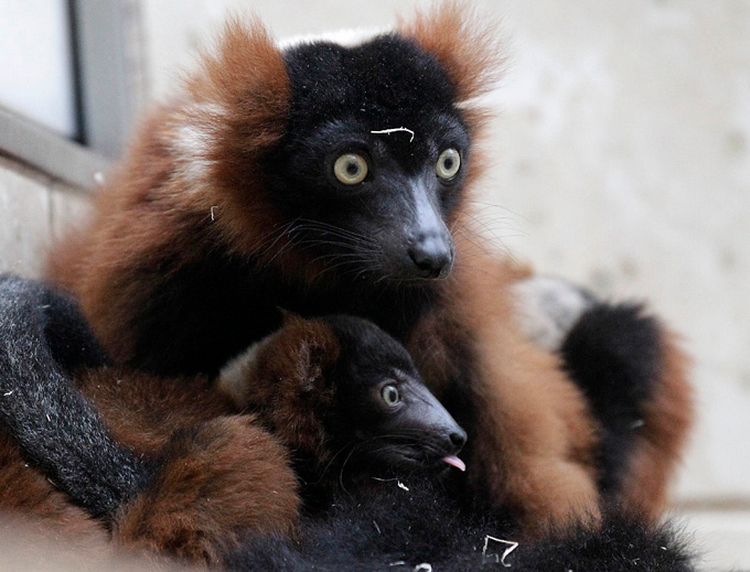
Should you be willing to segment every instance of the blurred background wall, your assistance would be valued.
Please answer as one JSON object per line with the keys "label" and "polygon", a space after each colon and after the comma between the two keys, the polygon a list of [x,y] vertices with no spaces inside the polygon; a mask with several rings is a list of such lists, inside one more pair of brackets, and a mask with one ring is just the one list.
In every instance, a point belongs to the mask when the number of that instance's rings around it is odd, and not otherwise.
{"label": "blurred background wall", "polygon": [[[501,87],[487,99],[497,112],[491,130],[492,168],[484,189],[482,214],[501,247],[543,272],[572,279],[613,300],[644,300],[678,332],[695,358],[695,379],[699,408],[699,424],[675,490],[674,502],[683,512],[719,518],[711,527],[724,530],[709,542],[719,544],[734,536],[750,547],[750,379],[750,125],[750,2],[739,0],[639,0],[603,2],[596,0],[477,1],[480,11],[500,19],[511,59]],[[408,15],[417,3],[403,0],[254,0],[126,0],[127,10],[138,26],[128,58],[136,78],[131,83],[139,102],[168,97],[200,45],[212,37],[228,13],[258,13],[278,38],[341,28],[392,25],[396,14]],[[85,206],[88,198],[46,174],[7,158],[0,158],[0,269],[37,275],[43,245]]]}

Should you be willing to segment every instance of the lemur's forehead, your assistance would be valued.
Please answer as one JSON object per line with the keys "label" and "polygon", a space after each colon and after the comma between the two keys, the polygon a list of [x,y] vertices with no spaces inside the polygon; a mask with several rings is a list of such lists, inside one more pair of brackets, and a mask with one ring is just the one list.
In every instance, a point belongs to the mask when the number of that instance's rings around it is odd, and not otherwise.
{"label": "lemur's forehead", "polygon": [[[337,315],[326,317],[328,324],[337,337],[341,348],[340,358],[348,363],[350,368],[364,374],[387,374],[395,370],[413,375],[414,367],[407,350],[395,339],[370,321],[352,316]],[[365,383],[368,376],[364,375],[359,381]]]}
{"label": "lemur's forehead", "polygon": [[344,38],[344,42],[308,38],[290,42],[283,52],[291,87],[291,121],[309,125],[335,117],[350,117],[371,122],[379,129],[395,128],[435,114],[453,112],[454,89],[445,71],[434,56],[420,47],[415,41],[393,32],[379,34],[339,33],[332,36]]}

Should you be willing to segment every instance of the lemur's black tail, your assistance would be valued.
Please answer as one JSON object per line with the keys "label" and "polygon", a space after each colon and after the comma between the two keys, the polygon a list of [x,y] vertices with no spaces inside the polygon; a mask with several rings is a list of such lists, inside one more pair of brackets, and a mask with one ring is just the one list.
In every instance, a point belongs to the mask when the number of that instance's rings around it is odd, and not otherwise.
{"label": "lemur's black tail", "polygon": [[662,351],[661,329],[656,320],[645,313],[642,307],[636,304],[611,304],[597,302],[584,313],[568,333],[560,350],[570,376],[584,391],[593,412],[600,424],[602,432],[599,450],[600,488],[606,497],[615,495],[619,489],[636,435],[644,422],[645,408],[652,398],[660,370]]}

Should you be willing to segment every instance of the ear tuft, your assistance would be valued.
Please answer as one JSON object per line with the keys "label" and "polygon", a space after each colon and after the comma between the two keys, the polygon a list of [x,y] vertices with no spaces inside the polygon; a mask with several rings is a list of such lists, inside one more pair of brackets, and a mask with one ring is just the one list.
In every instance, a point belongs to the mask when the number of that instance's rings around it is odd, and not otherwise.
{"label": "ear tuft", "polygon": [[265,86],[269,90],[274,83],[275,90],[282,89],[288,84],[288,80],[282,56],[271,34],[257,17],[247,19],[230,18],[225,24],[216,42],[200,48],[200,71],[193,78],[189,78],[187,87],[200,100],[205,95],[207,99],[215,100],[217,96],[231,103],[230,98],[253,94],[251,89]]}
{"label": "ear tuft", "polygon": [[465,102],[492,90],[500,79],[506,62],[505,45],[500,39],[499,25],[486,15],[479,15],[471,4],[455,0],[450,0],[433,6],[430,11],[418,11],[412,22],[399,21],[399,29],[402,34],[413,39],[426,51],[434,55],[447,72],[456,91],[456,102]]}
{"label": "ear tuft", "polygon": [[301,387],[304,392],[314,391],[321,391],[328,389],[325,377],[325,371],[338,359],[340,352],[340,343],[330,327],[321,320],[305,320],[293,314],[294,323],[300,335],[297,360],[298,368],[297,377],[301,383]]}
{"label": "ear tuft", "polygon": [[290,95],[289,81],[282,55],[270,33],[258,18],[254,17],[248,20],[231,19],[226,23],[217,43],[213,48],[201,50],[200,70],[189,79],[186,86],[196,102],[212,104],[224,117],[225,121],[238,127],[245,145],[257,149],[275,143],[282,134],[288,114]]}

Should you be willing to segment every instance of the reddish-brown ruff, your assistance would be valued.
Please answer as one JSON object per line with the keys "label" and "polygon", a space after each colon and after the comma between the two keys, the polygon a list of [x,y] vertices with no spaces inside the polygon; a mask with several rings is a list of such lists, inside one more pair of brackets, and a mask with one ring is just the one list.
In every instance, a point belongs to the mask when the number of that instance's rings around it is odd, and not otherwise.
{"label": "reddish-brown ruff", "polygon": [[[257,158],[283,137],[290,91],[282,57],[258,22],[247,28],[231,24],[217,55],[204,57],[203,68],[190,80],[182,98],[150,115],[125,159],[101,193],[92,225],[52,253],[50,276],[75,294],[108,350],[122,363],[132,359],[138,339],[133,317],[180,268],[200,263],[208,253],[218,250],[245,257],[255,256],[279,272],[282,281],[304,292],[325,289],[318,264],[273,231],[288,222],[267,201],[265,179]],[[532,346],[514,330],[508,285],[519,273],[498,254],[490,255],[471,249],[470,215],[465,198],[453,226],[457,246],[456,267],[451,279],[435,286],[437,301],[403,337],[431,389],[448,400],[455,396],[457,377],[468,377],[472,387],[464,388],[472,410],[470,475],[476,487],[489,491],[496,501],[512,506],[532,533],[576,519],[596,520],[600,508],[592,450],[598,430],[581,392],[562,372],[557,359]],[[450,2],[401,26],[402,32],[436,57],[452,80],[458,104],[476,141],[485,115],[470,100],[488,88],[502,58],[491,30],[478,25],[464,5]],[[634,510],[652,515],[658,513],[689,422],[691,405],[680,361],[669,358],[641,439],[632,458],[628,488],[621,500]],[[475,181],[481,161],[474,150],[467,182]]]}
{"label": "reddish-brown ruff", "polygon": [[[109,175],[107,185],[97,194],[95,219],[87,229],[74,234],[49,257],[49,277],[75,294],[94,328],[111,354],[119,361],[127,362],[136,341],[128,327],[120,328],[130,321],[133,307],[141,306],[153,293],[154,282],[170,278],[159,273],[165,261],[177,259],[182,262],[171,270],[190,263],[218,243],[244,255],[250,252],[270,259],[281,254],[279,262],[294,266],[295,252],[285,251],[283,239],[269,246],[268,231],[280,222],[278,213],[268,208],[257,156],[281,139],[288,110],[288,79],[280,53],[259,21],[246,26],[228,23],[217,55],[204,55],[200,72],[188,80],[183,97],[152,111],[143,121],[122,163]],[[153,269],[148,275],[139,275],[135,269],[143,266]]]}
{"label": "reddish-brown ruff", "polygon": [[[472,382],[478,413],[468,476],[477,484],[485,483],[499,502],[508,504],[522,520],[529,535],[541,534],[550,527],[578,520],[593,522],[599,518],[599,497],[596,485],[597,471],[592,453],[596,440],[596,424],[578,387],[563,375],[557,357],[539,350],[508,325],[514,321],[507,289],[521,271],[479,252],[471,252],[472,265],[456,267],[450,301],[441,308],[441,312],[416,328],[413,339],[407,344],[425,378],[435,382],[433,390],[439,398],[450,391],[450,378],[460,373],[451,370],[457,366],[443,360],[452,353],[451,348],[465,346],[468,339],[476,369]],[[483,269],[475,273],[476,264]]]}
{"label": "reddish-brown ruff", "polygon": [[[242,383],[243,393],[237,396],[240,402],[249,406],[258,417],[262,426],[268,429],[285,444],[299,451],[313,452],[319,468],[327,465],[333,452],[328,449],[327,442],[329,437],[323,427],[320,413],[332,407],[334,390],[332,386],[326,388],[317,386],[324,374],[339,358],[340,348],[339,342],[331,330],[319,320],[302,320],[295,316],[286,316],[283,333],[274,335],[263,343],[252,362],[243,364],[239,379],[262,380],[273,380],[273,383]],[[320,481],[324,483],[324,477],[320,475]]]}

